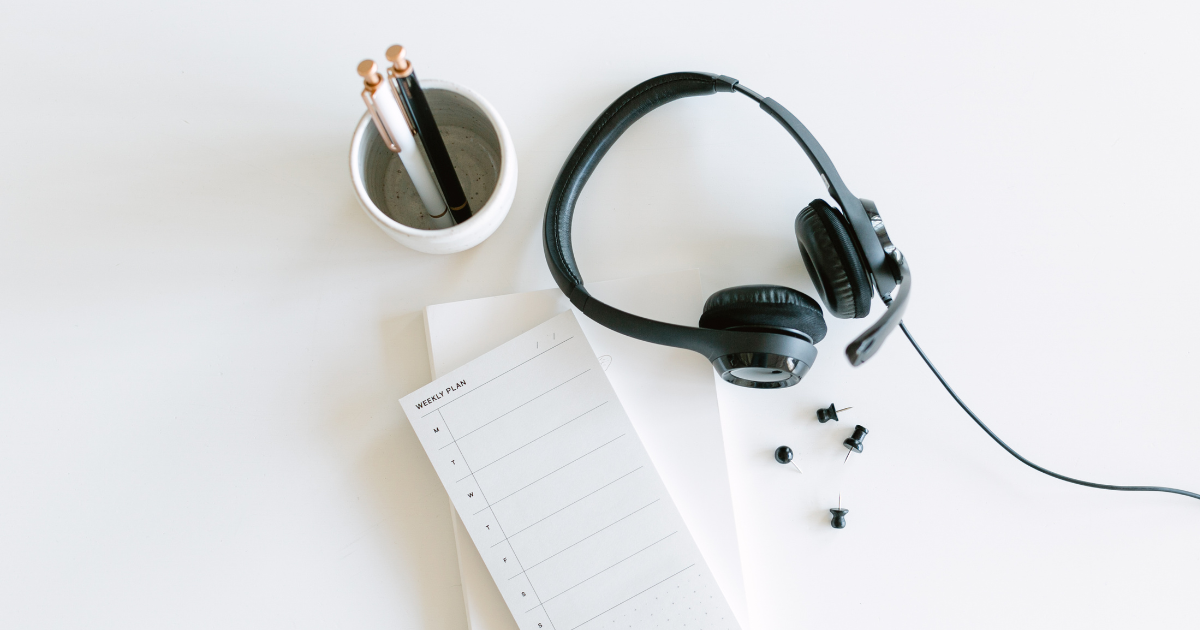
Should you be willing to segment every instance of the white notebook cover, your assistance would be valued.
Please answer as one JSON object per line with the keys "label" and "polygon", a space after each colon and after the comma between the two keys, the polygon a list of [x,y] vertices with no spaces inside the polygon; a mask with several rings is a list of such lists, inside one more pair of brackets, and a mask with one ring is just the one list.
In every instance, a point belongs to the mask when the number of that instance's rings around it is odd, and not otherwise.
{"label": "white notebook cover", "polygon": [[[579,323],[604,366],[606,374],[736,617],[746,626],[746,603],[713,373],[708,361],[692,352],[645,343],[609,331],[576,312]],[[431,370],[436,379],[572,306],[557,288],[426,307],[425,315]],[[696,270],[589,284],[589,289],[596,297],[637,314],[683,325],[695,325],[703,302]],[[516,630],[516,624],[457,514],[453,516],[464,598],[470,630]]]}

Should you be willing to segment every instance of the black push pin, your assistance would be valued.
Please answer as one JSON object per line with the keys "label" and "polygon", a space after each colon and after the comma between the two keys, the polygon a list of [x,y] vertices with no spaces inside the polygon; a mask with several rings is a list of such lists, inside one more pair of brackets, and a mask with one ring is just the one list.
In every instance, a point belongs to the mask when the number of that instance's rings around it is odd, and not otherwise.
{"label": "black push pin", "polygon": [[803,471],[794,460],[792,449],[785,445],[777,448],[774,453],[775,460],[781,464],[786,464],[790,463],[794,465],[799,472],[803,473]]}
{"label": "black push pin", "polygon": [[862,441],[869,432],[866,428],[861,425],[856,425],[854,430],[852,436],[843,441],[843,445],[852,450],[861,453],[863,450],[863,446]]}
{"label": "black push pin", "polygon": [[841,529],[846,527],[845,515],[850,511],[841,507],[842,499],[841,494],[839,494],[838,503],[838,507],[829,510],[833,516],[831,520],[831,526],[836,529]]}
{"label": "black push pin", "polygon": [[851,409],[853,407],[848,407],[840,409],[835,409],[835,405],[831,404],[828,408],[818,409],[817,412],[817,418],[820,423],[825,423],[831,420],[835,422],[839,420],[837,413]]}
{"label": "black push pin", "polygon": [[861,425],[856,425],[854,430],[852,436],[843,441],[843,445],[849,449],[844,464],[851,452],[857,452],[861,453],[863,449],[862,441],[869,432],[866,428]]}

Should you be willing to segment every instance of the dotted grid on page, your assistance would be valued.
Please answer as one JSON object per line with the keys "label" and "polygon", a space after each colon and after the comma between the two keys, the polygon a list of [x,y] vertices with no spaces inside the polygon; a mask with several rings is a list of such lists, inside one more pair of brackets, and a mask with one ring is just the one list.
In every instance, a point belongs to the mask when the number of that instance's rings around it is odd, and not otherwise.
{"label": "dotted grid on page", "polygon": [[401,404],[520,629],[562,630],[622,628],[682,628],[736,630],[738,625],[571,311],[564,312],[402,399]]}

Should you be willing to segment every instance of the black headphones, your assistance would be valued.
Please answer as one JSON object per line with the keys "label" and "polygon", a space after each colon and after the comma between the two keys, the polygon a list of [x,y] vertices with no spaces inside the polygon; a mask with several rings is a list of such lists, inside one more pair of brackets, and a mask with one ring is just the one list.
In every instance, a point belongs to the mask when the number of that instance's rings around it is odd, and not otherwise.
{"label": "black headphones", "polygon": [[911,288],[911,276],[903,255],[891,243],[873,202],[852,196],[821,146],[799,120],[779,104],[744,87],[730,77],[699,73],[674,73],[653,78],[629,90],[601,114],[572,151],[556,181],[549,200],[544,223],[544,247],[550,270],[560,288],[585,315],[614,331],[648,342],[693,350],[707,357],[726,382],[754,388],[782,388],[796,384],[809,370],[817,354],[815,346],[827,333],[820,305],[809,296],[788,287],[765,285],[740,286],[718,291],[706,300],[698,329],[656,321],[622,311],[591,297],[584,287],[571,248],[571,221],[576,202],[594,168],[625,130],[645,114],[664,104],[685,97],[737,91],[754,100],[792,135],[812,161],[841,212],[817,198],[796,216],[795,232],[806,267],[823,301],[836,318],[862,318],[868,316],[873,292],[877,291],[889,310],[845,349],[852,366],[867,361],[897,325],[955,402],[994,440],[1019,461],[1042,473],[1070,483],[1107,490],[1167,492],[1200,500],[1200,494],[1170,487],[1102,484],[1065,476],[1031,462],[1005,443],[969,408],[930,361],[901,320]]}
{"label": "black headphones", "polygon": [[640,317],[605,304],[590,295],[584,287],[571,247],[571,223],[576,201],[598,163],[627,128],[654,108],[684,97],[737,91],[754,100],[792,135],[811,160],[841,212],[819,198],[802,209],[794,223],[802,258],[823,302],[836,318],[866,318],[876,289],[889,310],[846,348],[846,355],[855,367],[869,359],[901,320],[912,283],[904,256],[892,245],[873,202],[851,195],[825,151],[800,121],[781,105],[740,85],[736,79],[704,73],[671,73],[645,81],[622,95],[597,118],[572,151],[556,180],[548,202],[544,225],[544,247],[550,270],[560,288],[585,315],[614,331],[648,342],[693,350],[708,358],[725,381],[745,387],[776,388],[794,386],[811,368],[817,354],[815,346],[828,332],[819,303],[793,288],[771,285],[747,285],[720,290],[707,299],[697,328],[686,327]]}

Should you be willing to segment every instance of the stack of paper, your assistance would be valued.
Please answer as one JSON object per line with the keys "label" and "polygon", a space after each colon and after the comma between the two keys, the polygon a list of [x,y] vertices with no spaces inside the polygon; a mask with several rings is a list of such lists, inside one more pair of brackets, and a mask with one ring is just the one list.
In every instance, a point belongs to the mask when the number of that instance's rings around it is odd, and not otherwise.
{"label": "stack of paper", "polygon": [[[678,510],[736,616],[745,623],[745,599],[712,371],[706,360],[693,353],[644,343],[613,333],[580,316],[579,323],[596,354]],[[558,289],[432,306],[425,310],[431,367],[435,377],[440,377],[559,313],[572,308]],[[694,271],[592,284],[588,287],[599,297],[638,314],[682,324],[695,324],[702,302],[698,274]],[[463,587],[471,630],[510,630],[517,627],[479,552],[456,515],[456,530]]]}

